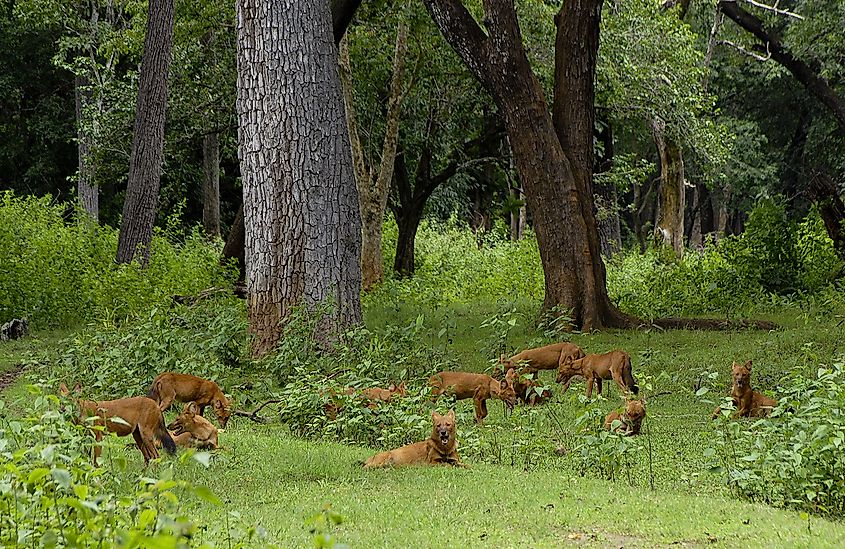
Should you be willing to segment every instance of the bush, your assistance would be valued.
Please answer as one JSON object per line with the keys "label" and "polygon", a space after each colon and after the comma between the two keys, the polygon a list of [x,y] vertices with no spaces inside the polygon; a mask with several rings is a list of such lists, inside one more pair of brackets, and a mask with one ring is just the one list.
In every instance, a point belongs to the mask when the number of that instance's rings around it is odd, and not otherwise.
{"label": "bush", "polygon": [[[123,477],[128,465],[121,449],[125,442],[110,443],[116,437],[107,437],[104,443],[113,445],[111,468],[95,468],[90,459],[91,437],[85,434],[86,427],[73,423],[72,418],[78,413],[74,405],[66,401],[61,408],[55,395],[46,396],[36,387],[30,387],[30,403],[18,419],[8,419],[2,413],[5,403],[0,402],[0,494],[0,546],[61,547],[211,547],[199,540],[207,530],[185,514],[179,500],[187,494],[192,494],[209,503],[220,505],[219,500],[206,488],[175,478],[179,466],[184,466],[192,456],[207,466],[208,454],[183,453],[177,463],[172,461],[158,469],[158,479],[148,470],[131,482]],[[254,529],[240,541],[231,539],[231,534],[227,532],[230,547],[243,547],[258,531]]]}
{"label": "bush", "polygon": [[841,517],[845,511],[845,397],[845,365],[837,363],[830,367],[819,367],[815,379],[796,374],[780,389],[781,399],[772,417],[751,422],[732,421],[727,409],[717,421],[715,445],[706,454],[714,460],[713,471],[721,474],[725,482],[741,496],[775,505],[786,506],[833,517]]}
{"label": "bush", "polygon": [[119,265],[114,262],[117,247],[118,231],[109,227],[96,226],[83,218],[77,221],[65,221],[68,204],[51,202],[50,197],[16,197],[9,191],[0,194],[0,279],[0,323],[14,317],[28,316],[34,328],[72,326],[84,321],[103,320],[112,323],[134,317],[152,306],[168,303],[173,294],[193,294],[210,286],[226,284],[234,278],[231,269],[219,267],[219,250],[209,244],[197,228],[186,238],[177,240],[174,231],[156,229],[152,244],[150,263],[145,269],[136,264]]}

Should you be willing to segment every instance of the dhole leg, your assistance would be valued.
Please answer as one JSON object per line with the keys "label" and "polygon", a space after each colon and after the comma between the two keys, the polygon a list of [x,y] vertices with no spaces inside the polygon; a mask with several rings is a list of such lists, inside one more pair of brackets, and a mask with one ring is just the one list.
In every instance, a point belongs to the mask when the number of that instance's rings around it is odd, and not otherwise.
{"label": "dhole leg", "polygon": [[95,467],[97,467],[102,450],[101,442],[102,442],[103,435],[102,431],[96,430],[94,433],[95,443],[92,450],[93,459],[93,463]]}
{"label": "dhole leg", "polygon": [[486,406],[486,399],[475,398],[474,400],[476,421],[479,425],[483,424],[483,419],[487,416],[488,412]]}
{"label": "dhole leg", "polygon": [[595,379],[593,375],[589,374],[585,376],[586,384],[586,395],[587,399],[590,399],[592,395],[593,386]]}
{"label": "dhole leg", "polygon": [[616,371],[611,372],[613,379],[616,383],[624,395],[627,395],[630,389],[625,383],[620,372]]}
{"label": "dhole leg", "polygon": [[603,381],[601,377],[596,377],[595,379],[595,383],[597,387],[597,391],[598,395],[602,395],[603,387]]}

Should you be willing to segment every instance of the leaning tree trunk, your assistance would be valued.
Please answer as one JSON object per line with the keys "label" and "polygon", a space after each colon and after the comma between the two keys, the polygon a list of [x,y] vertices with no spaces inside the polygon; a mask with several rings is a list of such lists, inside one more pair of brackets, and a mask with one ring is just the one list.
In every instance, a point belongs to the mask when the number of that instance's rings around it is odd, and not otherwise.
{"label": "leaning tree trunk", "polygon": [[220,201],[219,178],[220,169],[219,150],[219,133],[213,132],[203,136],[203,228],[207,235],[216,237],[220,236]]}
{"label": "leaning tree trunk", "polygon": [[93,140],[85,120],[86,113],[90,110],[91,92],[88,87],[89,83],[85,77],[78,74],[75,78],[75,107],[77,127],[78,153],[78,198],[83,209],[93,221],[97,222],[99,213],[98,188],[94,183],[95,169],[92,151]]}
{"label": "leaning tree trunk", "polygon": [[337,330],[361,321],[360,216],[338,69],[338,54],[332,35],[330,6],[323,0],[240,0],[236,3],[238,27],[238,82],[239,150],[244,189],[244,215],[249,325],[254,337],[252,355],[261,357],[273,348],[281,336],[282,324],[298,304],[312,307],[328,301],[334,309],[320,319],[314,336],[325,346],[330,345]]}
{"label": "leaning tree trunk", "polygon": [[141,66],[139,88],[129,169],[127,192],[124,205],[116,259],[117,263],[129,263],[140,253],[143,265],[148,262],[153,227],[157,210],[164,145],[164,133],[168,88],[168,73],[170,64],[174,17],[174,0],[150,0],[148,24]]}
{"label": "leaning tree trunk", "polygon": [[684,217],[685,203],[684,166],[681,148],[671,139],[667,137],[665,130],[665,122],[656,118],[653,122],[653,132],[658,151],[660,162],[660,178],[658,186],[658,200],[657,217],[655,227],[655,246],[670,246],[679,260],[683,257]]}
{"label": "leaning tree trunk", "polygon": [[545,278],[544,310],[570,311],[575,324],[585,330],[606,326],[628,326],[633,320],[618,312],[607,297],[605,268],[601,258],[592,196],[593,82],[598,42],[601,0],[566,2],[557,16],[554,123],[551,119],[542,88],[531,68],[525,51],[513,3],[507,0],[484,0],[486,34],[458,0],[424,0],[427,8],[446,39],[493,97],[503,115],[513,154],[533,217]]}

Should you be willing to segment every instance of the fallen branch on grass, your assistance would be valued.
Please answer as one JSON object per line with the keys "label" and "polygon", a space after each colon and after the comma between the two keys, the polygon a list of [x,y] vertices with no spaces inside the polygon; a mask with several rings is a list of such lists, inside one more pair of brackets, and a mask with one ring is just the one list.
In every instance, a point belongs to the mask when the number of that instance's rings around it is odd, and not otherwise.
{"label": "fallen branch on grass", "polygon": [[270,404],[279,403],[284,401],[281,399],[271,399],[264,402],[256,408],[253,412],[249,412],[242,410],[237,410],[233,411],[233,414],[240,417],[246,417],[253,421],[260,423],[269,423],[271,419],[259,416],[258,413],[265,407]]}

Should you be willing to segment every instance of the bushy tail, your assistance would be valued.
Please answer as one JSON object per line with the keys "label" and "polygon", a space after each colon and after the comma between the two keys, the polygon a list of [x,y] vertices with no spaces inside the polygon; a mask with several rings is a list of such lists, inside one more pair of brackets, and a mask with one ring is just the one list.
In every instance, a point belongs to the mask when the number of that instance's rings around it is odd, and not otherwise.
{"label": "bushy tail", "polygon": [[162,445],[167,452],[172,455],[176,453],[176,445],[166,427],[163,414],[160,414],[158,425],[156,427],[155,434],[161,442]]}
{"label": "bushy tail", "polygon": [[628,387],[635,395],[638,394],[639,389],[636,383],[636,381],[632,374],[632,366],[630,356],[626,356],[626,364],[623,373],[625,383]]}

